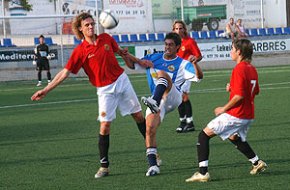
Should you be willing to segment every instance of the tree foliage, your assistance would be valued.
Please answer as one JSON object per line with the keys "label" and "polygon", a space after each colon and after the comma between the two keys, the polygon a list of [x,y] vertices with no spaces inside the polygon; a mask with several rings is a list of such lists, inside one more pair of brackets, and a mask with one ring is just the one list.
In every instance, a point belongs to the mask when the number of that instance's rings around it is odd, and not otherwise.
{"label": "tree foliage", "polygon": [[28,4],[30,3],[26,0],[20,0],[20,4],[25,10],[30,11],[31,11],[33,7],[32,4]]}
{"label": "tree foliage", "polygon": [[[33,9],[33,5],[28,2],[28,0],[21,0],[19,1],[20,5],[21,6],[27,11],[31,11]],[[15,1],[11,0],[5,0],[5,1],[10,3],[11,2],[17,3]]]}

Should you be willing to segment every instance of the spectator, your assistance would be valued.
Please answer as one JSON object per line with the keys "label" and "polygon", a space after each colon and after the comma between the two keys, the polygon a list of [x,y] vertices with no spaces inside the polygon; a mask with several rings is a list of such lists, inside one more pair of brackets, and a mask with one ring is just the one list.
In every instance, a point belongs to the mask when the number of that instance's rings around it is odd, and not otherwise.
{"label": "spectator", "polygon": [[234,18],[230,18],[230,20],[228,24],[227,22],[226,29],[226,36],[227,38],[231,38],[232,40],[232,42],[235,38],[236,37],[237,37],[236,25],[234,21]]}
{"label": "spectator", "polygon": [[237,36],[239,39],[242,38],[246,38],[248,35],[245,30],[245,28],[243,24],[242,23],[242,19],[238,19],[236,23],[236,26]]}

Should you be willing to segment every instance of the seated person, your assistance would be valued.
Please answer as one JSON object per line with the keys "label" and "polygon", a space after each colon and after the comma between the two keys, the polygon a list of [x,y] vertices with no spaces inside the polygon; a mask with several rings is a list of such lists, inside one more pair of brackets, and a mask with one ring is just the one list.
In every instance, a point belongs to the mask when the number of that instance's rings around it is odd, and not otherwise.
{"label": "seated person", "polygon": [[237,35],[236,26],[236,25],[233,18],[230,18],[230,20],[228,24],[227,22],[226,29],[226,36],[228,39],[230,36],[233,41]]}
{"label": "seated person", "polygon": [[246,38],[248,35],[245,30],[245,28],[243,24],[242,23],[242,19],[238,19],[236,23],[236,30],[238,34],[237,35],[239,36],[236,36],[240,39],[241,38]]}

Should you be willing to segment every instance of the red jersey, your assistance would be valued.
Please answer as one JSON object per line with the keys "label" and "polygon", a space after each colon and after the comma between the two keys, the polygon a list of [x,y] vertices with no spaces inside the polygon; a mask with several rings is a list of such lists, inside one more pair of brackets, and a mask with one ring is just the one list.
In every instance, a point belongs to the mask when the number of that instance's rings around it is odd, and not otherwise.
{"label": "red jersey", "polygon": [[200,57],[201,55],[200,49],[198,48],[197,44],[194,39],[189,37],[190,36],[185,36],[187,37],[182,38],[182,41],[181,46],[177,54],[180,57],[187,60],[190,55],[194,55],[196,57]]}
{"label": "red jersey", "polygon": [[235,67],[232,72],[231,78],[230,81],[230,101],[234,96],[235,95],[239,95],[244,97],[242,101],[227,111],[227,113],[235,117],[242,119],[254,119],[254,102],[255,94],[256,96],[259,92],[258,75],[256,70],[254,66],[247,62],[239,62]]}
{"label": "red jersey", "polygon": [[96,40],[94,45],[89,43],[85,40],[73,50],[72,54],[67,63],[65,67],[67,69],[73,73],[76,74],[80,69],[82,67],[89,78],[91,84],[97,87],[102,87],[111,84],[117,80],[120,75],[124,72],[123,68],[119,66],[118,62],[114,54],[114,52],[118,51],[118,45],[114,39],[108,34],[104,33],[96,36]]}

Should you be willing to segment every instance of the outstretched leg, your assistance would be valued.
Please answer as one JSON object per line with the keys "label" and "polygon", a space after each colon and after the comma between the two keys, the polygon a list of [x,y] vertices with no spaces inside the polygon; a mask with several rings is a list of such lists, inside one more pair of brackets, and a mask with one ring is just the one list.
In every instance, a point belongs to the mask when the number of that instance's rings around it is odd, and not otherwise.
{"label": "outstretched leg", "polygon": [[248,143],[247,141],[242,142],[241,138],[236,135],[233,136],[228,139],[236,146],[236,147],[241,153],[245,155],[252,164],[253,166],[252,171],[251,169],[250,174],[254,175],[265,170],[267,166],[267,164],[263,161],[259,159],[259,158],[255,153],[251,147]]}

